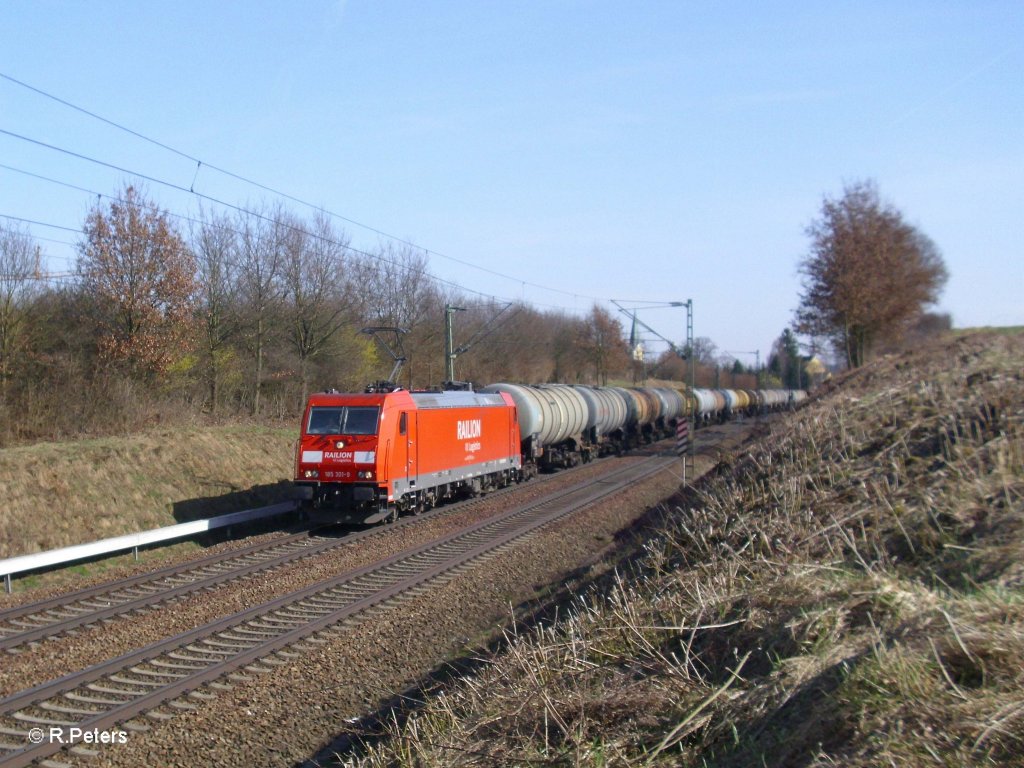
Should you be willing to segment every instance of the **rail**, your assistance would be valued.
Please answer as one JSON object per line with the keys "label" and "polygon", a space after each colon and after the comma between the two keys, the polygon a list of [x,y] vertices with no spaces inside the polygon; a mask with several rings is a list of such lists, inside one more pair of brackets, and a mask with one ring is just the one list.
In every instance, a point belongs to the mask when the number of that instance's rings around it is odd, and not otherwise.
{"label": "rail", "polygon": [[63,565],[85,559],[131,550],[137,555],[139,548],[150,545],[195,535],[216,529],[271,517],[293,511],[296,506],[296,501],[287,501],[264,507],[232,513],[211,518],[197,520],[101,540],[89,543],[51,550],[0,560],[0,574],[4,576],[5,592],[12,593],[12,576],[19,574],[59,565]]}
{"label": "rail", "polygon": [[394,554],[384,559],[326,579],[212,622],[0,699],[0,764],[8,768],[23,768],[65,750],[65,738],[46,735],[69,728],[68,751],[82,750],[82,733],[112,730],[162,706],[195,709],[199,701],[175,703],[182,696],[198,693],[195,699],[209,698],[201,687],[264,660],[325,632],[332,633],[346,620],[404,594],[415,594],[430,585],[449,580],[481,559],[489,557],[546,526],[625,489],[677,461],[674,456],[660,455],[524,504]]}

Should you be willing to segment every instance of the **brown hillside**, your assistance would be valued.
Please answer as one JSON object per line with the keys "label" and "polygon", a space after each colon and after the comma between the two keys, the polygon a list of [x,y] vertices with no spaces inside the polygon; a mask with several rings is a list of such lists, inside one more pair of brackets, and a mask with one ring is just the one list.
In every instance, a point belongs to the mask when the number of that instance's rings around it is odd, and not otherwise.
{"label": "brown hillside", "polygon": [[106,438],[42,444],[0,450],[0,559],[158,527],[280,500],[286,489],[281,485],[291,476],[295,431],[249,427],[165,429],[121,438]]}
{"label": "brown hillside", "polygon": [[1024,765],[1024,339],[1019,335],[973,335],[882,360],[845,376],[815,400],[664,508],[662,527],[643,544],[640,560],[609,585],[577,599],[569,616],[554,627],[517,637],[480,672],[432,699],[364,758],[363,765],[560,765],[845,766]]}

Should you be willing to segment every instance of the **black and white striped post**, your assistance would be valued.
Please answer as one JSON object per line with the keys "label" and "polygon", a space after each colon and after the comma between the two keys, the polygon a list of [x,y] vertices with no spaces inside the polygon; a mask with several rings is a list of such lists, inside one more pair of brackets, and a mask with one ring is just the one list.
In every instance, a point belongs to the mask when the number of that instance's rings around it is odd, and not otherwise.
{"label": "black and white striped post", "polygon": [[683,459],[683,483],[685,486],[686,480],[686,470],[687,456],[691,451],[690,432],[688,420],[681,420],[677,423],[676,432],[676,454]]}

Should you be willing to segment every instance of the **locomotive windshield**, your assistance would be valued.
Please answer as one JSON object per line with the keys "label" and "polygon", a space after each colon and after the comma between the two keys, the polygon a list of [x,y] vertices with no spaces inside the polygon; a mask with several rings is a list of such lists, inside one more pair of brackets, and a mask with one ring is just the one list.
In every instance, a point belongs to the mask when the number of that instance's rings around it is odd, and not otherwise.
{"label": "locomotive windshield", "polygon": [[380,408],[376,406],[321,406],[311,408],[307,430],[307,434],[330,435],[370,435],[376,433],[377,424]]}

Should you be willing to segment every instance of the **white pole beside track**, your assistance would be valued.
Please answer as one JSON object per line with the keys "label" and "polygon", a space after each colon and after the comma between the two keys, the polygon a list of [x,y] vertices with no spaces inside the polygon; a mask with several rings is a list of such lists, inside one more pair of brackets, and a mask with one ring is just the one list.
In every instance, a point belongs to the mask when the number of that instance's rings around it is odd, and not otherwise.
{"label": "white pole beside track", "polygon": [[676,454],[683,459],[683,485],[686,485],[686,472],[687,456],[691,451],[691,446],[689,424],[689,420],[682,420],[677,423],[676,432]]}
{"label": "white pole beside track", "polygon": [[131,549],[137,554],[140,547],[194,535],[235,524],[253,521],[294,511],[297,505],[296,501],[288,501],[264,507],[232,513],[211,518],[198,520],[78,545],[0,560],[0,574],[4,574],[6,593],[12,593],[12,575]]}

